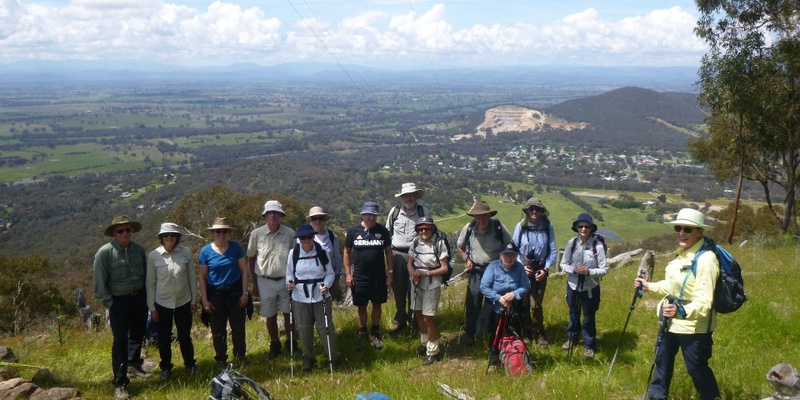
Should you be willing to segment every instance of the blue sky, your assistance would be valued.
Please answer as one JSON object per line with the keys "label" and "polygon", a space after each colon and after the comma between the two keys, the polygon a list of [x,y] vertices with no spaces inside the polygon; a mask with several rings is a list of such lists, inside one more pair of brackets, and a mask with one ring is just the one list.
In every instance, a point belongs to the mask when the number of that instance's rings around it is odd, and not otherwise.
{"label": "blue sky", "polygon": [[475,0],[434,1],[420,0],[373,0],[369,1],[287,0],[266,1],[244,0],[211,1],[191,0],[0,0],[0,64],[28,60],[116,60],[145,61],[176,65],[224,65],[247,62],[263,65],[308,61],[396,68],[415,68],[422,63],[443,67],[488,67],[518,65],[672,66],[697,66],[706,48],[692,32],[698,14],[693,0],[609,0],[605,1]]}

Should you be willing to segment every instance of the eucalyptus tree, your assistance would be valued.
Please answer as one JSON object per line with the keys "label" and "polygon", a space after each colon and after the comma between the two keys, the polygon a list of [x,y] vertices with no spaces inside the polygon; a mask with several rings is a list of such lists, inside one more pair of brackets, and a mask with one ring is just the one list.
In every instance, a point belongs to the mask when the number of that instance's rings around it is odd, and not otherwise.
{"label": "eucalyptus tree", "polygon": [[[758,181],[762,186],[772,215],[780,224],[782,233],[797,231],[796,200],[798,195],[800,158],[800,41],[798,37],[800,21],[800,2],[796,0],[696,0],[701,16],[694,32],[709,45],[709,51],[702,59],[700,71],[701,102],[709,108],[708,123],[711,136],[694,142],[689,146],[694,157],[709,164],[717,178],[722,180],[739,176],[736,208],[743,179]],[[782,208],[773,204],[773,192],[776,187],[780,189]]]}

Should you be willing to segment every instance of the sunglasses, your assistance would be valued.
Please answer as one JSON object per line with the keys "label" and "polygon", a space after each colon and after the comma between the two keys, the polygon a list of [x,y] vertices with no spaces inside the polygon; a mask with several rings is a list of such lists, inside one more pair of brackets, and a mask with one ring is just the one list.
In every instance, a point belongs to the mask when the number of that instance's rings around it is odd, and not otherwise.
{"label": "sunglasses", "polygon": [[116,229],[116,233],[119,234],[126,233],[130,233],[132,232],[132,228],[125,228],[121,229]]}
{"label": "sunglasses", "polygon": [[677,233],[681,232],[682,229],[684,233],[691,234],[694,230],[696,228],[681,226],[674,226],[674,231]]}
{"label": "sunglasses", "polygon": [[419,232],[432,231],[432,228],[430,227],[419,227],[421,228],[417,228],[416,231]]}
{"label": "sunglasses", "polygon": [[214,231],[216,232],[214,233],[221,234],[228,234],[229,232],[229,230],[225,229],[219,229]]}
{"label": "sunglasses", "polygon": [[589,225],[579,225],[578,224],[577,229],[590,229],[593,228]]}
{"label": "sunglasses", "polygon": [[324,221],[325,219],[325,217],[321,216],[313,216],[308,219],[311,221]]}
{"label": "sunglasses", "polygon": [[306,235],[304,236],[300,236],[299,239],[302,240],[312,240],[314,239],[314,235]]}
{"label": "sunglasses", "polygon": [[180,235],[176,233],[163,233],[165,234],[161,234],[160,237],[179,237]]}
{"label": "sunglasses", "polygon": [[530,207],[528,210],[528,212],[540,212],[540,213],[544,210],[538,207]]}

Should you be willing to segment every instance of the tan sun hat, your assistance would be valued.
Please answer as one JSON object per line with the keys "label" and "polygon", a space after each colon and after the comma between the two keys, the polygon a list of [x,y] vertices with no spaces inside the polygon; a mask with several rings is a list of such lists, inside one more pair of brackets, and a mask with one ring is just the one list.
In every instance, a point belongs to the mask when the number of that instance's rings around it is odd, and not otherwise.
{"label": "tan sun hat", "polygon": [[131,220],[128,216],[122,215],[123,216],[118,216],[113,219],[111,224],[105,229],[104,234],[109,237],[114,237],[114,231],[116,226],[121,225],[130,224],[132,228],[134,233],[139,232],[142,227],[141,223]]}
{"label": "tan sun hat", "polygon": [[489,205],[486,201],[480,201],[475,203],[472,207],[466,214],[473,217],[477,215],[489,214],[489,216],[493,216],[497,214],[497,211],[492,211]]}
{"label": "tan sun hat", "polygon": [[415,183],[403,183],[401,188],[401,192],[397,194],[395,194],[395,197],[401,197],[402,195],[414,193],[418,193],[418,198],[422,197],[424,193],[424,190],[416,188],[416,187]]}
{"label": "tan sun hat", "polygon": [[321,216],[323,221],[323,222],[327,222],[332,217],[324,211],[322,207],[316,206],[315,206],[310,209],[308,214],[305,219],[307,220],[305,221],[310,221],[312,217],[317,217]]}
{"label": "tan sun hat", "polygon": [[709,229],[713,227],[704,224],[704,215],[700,211],[689,208],[682,208],[678,213],[675,219],[668,223],[672,225],[677,225],[691,227],[697,227],[705,229]]}
{"label": "tan sun hat", "polygon": [[212,226],[211,226],[207,228],[208,230],[227,229],[235,229],[235,228],[229,225],[226,217],[218,217],[213,220]]}

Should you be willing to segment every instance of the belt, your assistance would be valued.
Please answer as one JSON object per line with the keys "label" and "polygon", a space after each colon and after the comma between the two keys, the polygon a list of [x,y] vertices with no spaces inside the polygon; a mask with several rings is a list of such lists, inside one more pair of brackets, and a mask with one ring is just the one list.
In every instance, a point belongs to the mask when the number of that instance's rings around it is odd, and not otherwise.
{"label": "belt", "polygon": [[130,292],[119,295],[114,295],[116,296],[123,297],[130,296],[130,297],[137,296],[141,291],[142,293],[142,289],[138,289]]}
{"label": "belt", "polygon": [[263,277],[270,280],[275,281],[280,281],[286,278],[285,277],[285,276],[280,277],[276,277],[262,276]]}
{"label": "belt", "polygon": [[397,251],[398,252],[407,254],[409,252],[409,248],[404,248],[392,247],[393,251]]}

